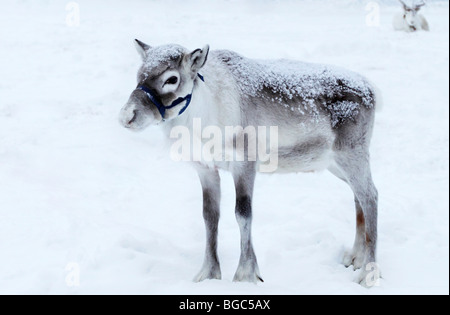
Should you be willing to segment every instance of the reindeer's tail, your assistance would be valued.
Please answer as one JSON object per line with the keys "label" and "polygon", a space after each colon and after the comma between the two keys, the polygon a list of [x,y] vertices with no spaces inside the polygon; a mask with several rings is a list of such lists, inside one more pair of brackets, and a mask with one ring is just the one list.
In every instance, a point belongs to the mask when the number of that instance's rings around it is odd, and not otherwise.
{"label": "reindeer's tail", "polygon": [[370,82],[370,84],[372,88],[374,96],[374,104],[375,110],[376,112],[380,112],[382,109],[384,105],[382,93],[378,86],[376,85],[372,82]]}

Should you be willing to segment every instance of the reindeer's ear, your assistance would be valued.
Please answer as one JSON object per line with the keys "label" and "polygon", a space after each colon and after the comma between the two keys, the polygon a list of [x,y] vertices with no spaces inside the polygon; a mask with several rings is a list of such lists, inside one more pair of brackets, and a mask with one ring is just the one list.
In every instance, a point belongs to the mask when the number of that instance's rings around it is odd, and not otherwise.
{"label": "reindeer's ear", "polygon": [[197,49],[192,52],[188,55],[187,56],[187,61],[189,64],[193,72],[198,72],[204,65],[206,63],[209,51],[209,45],[205,45],[202,49]]}
{"label": "reindeer's ear", "polygon": [[135,46],[138,52],[143,60],[145,59],[147,55],[147,51],[152,47],[142,42],[137,39],[135,39]]}

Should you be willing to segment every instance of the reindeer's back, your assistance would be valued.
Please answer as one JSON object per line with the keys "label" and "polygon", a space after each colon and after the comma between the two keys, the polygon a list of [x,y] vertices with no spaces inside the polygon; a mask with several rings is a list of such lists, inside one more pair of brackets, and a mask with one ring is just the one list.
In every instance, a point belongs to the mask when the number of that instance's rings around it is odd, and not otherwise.
{"label": "reindeer's back", "polygon": [[271,104],[270,107],[279,107],[294,114],[318,118],[325,115],[331,116],[333,127],[356,115],[361,105],[369,109],[374,106],[374,92],[367,80],[353,72],[333,66],[301,62],[289,60],[254,60],[243,57],[236,53],[224,50],[213,52],[213,56],[217,58],[227,67],[234,78],[244,98],[251,99],[251,103]]}

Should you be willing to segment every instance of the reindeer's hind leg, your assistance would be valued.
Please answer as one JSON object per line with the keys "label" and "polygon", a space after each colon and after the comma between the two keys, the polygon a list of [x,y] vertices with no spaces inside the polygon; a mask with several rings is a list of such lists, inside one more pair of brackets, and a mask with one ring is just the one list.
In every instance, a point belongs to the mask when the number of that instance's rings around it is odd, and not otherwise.
{"label": "reindeer's hind leg", "polygon": [[221,279],[221,273],[220,266],[217,254],[217,247],[218,225],[220,214],[220,198],[221,194],[220,189],[220,177],[218,171],[207,169],[209,168],[198,167],[198,172],[202,186],[203,192],[203,215],[205,223],[207,240],[204,263],[202,269],[194,279],[195,282],[199,282],[208,279]]}
{"label": "reindeer's hind leg", "polygon": [[359,201],[355,195],[356,220],[356,233],[355,240],[352,251],[344,254],[343,262],[346,267],[353,265],[354,270],[360,269],[364,267],[366,252],[366,235],[365,220],[365,216]]}
{"label": "reindeer's hind leg", "polygon": [[356,268],[362,267],[363,269],[357,281],[366,286],[370,286],[374,284],[377,279],[369,279],[368,276],[372,275],[376,277],[379,274],[377,269],[374,273],[377,239],[377,215],[378,193],[372,180],[369,161],[369,155],[365,146],[337,152],[336,153],[335,160],[337,168],[354,192],[357,215],[357,233],[354,247],[352,253],[346,257],[344,263],[350,266],[349,262],[353,263]]}
{"label": "reindeer's hind leg", "polygon": [[[365,238],[366,240],[365,231],[365,218],[364,213],[358,199],[354,196],[355,207],[356,213],[356,234],[354,244],[352,250],[345,253],[344,252],[343,263],[347,268],[353,265],[355,271],[362,268],[365,260],[366,245]],[[329,171],[342,180],[348,184],[347,180],[340,170],[336,167],[330,167]]]}
{"label": "reindeer's hind leg", "polygon": [[256,172],[255,167],[255,163],[249,162],[243,162],[242,164],[236,163],[233,173],[236,189],[236,204],[235,213],[237,221],[239,225],[241,237],[241,252],[239,265],[234,277],[234,281],[239,281],[254,282],[263,281],[260,275],[256,257],[252,244],[251,235],[252,211],[252,205],[253,191]]}

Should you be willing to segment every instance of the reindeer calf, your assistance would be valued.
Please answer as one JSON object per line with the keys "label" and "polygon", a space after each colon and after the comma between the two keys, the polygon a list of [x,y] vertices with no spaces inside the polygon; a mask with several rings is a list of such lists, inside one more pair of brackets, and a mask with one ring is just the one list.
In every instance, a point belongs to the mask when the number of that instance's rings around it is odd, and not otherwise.
{"label": "reindeer calf", "polygon": [[[335,67],[284,60],[272,61],[259,61],[246,58],[234,52],[225,50],[209,51],[209,46],[190,52],[178,45],[169,45],[153,47],[136,40],[143,63],[137,75],[137,85],[120,114],[120,120],[123,126],[131,130],[141,130],[150,125],[161,125],[169,141],[174,141],[170,136],[173,129],[181,125],[193,131],[196,120],[201,119],[203,124],[224,130],[229,126],[241,126],[240,131],[219,142],[236,150],[245,143],[249,143],[247,129],[276,126],[278,131],[278,165],[276,172],[308,172],[326,169],[349,185],[353,191],[356,211],[356,237],[353,250],[344,257],[344,265],[363,269],[358,280],[361,284],[371,286],[367,281],[370,266],[375,262],[377,238],[377,213],[378,193],[372,180],[369,159],[369,147],[375,116],[376,97],[373,87],[360,75]],[[204,264],[195,281],[222,278],[217,252],[218,225],[220,213],[220,184],[219,169],[232,172],[236,190],[236,203],[235,212],[241,235],[241,254],[234,281],[262,282],[251,236],[253,188],[256,174],[263,162],[259,155],[254,159],[249,158],[247,149],[246,159],[231,160],[226,157],[194,163],[199,175],[203,191],[203,216],[205,221],[207,241]],[[227,147],[219,152],[227,152]],[[203,138],[196,141],[207,141]]]}

